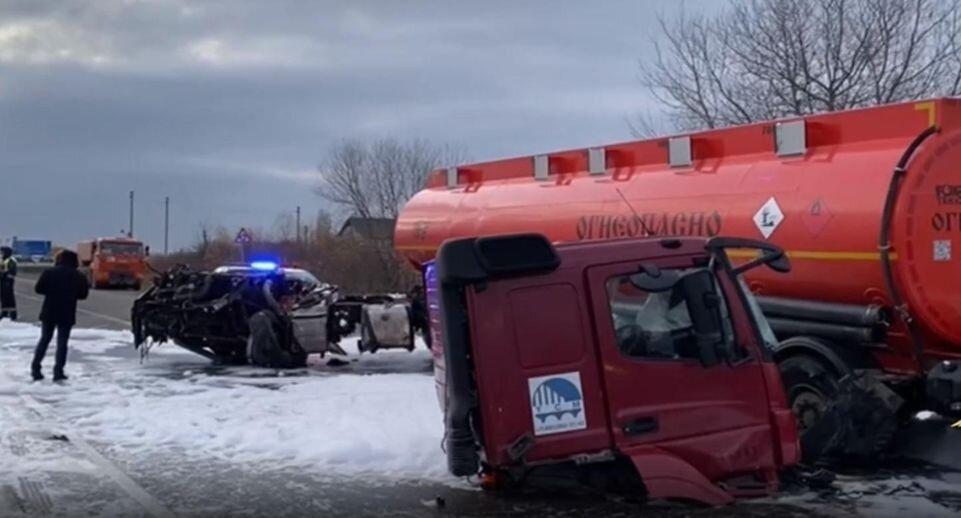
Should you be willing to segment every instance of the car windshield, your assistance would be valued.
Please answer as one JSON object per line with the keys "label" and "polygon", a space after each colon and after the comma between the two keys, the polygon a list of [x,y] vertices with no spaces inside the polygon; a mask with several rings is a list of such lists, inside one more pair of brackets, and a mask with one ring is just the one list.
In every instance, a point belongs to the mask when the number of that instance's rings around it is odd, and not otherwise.
{"label": "car windshield", "polygon": [[295,292],[310,291],[322,284],[311,272],[305,270],[293,268],[281,268],[276,271],[268,271],[258,270],[244,266],[221,266],[214,269],[213,273],[220,274],[250,276],[260,276],[273,275],[279,272],[283,275],[287,289]]}
{"label": "car windshield", "polygon": [[286,281],[290,287],[298,288],[303,291],[309,291],[317,287],[321,282],[312,274],[306,270],[294,269],[284,269],[284,276]]}
{"label": "car windshield", "polygon": [[142,255],[142,244],[137,243],[101,242],[100,247],[101,253],[109,255]]}

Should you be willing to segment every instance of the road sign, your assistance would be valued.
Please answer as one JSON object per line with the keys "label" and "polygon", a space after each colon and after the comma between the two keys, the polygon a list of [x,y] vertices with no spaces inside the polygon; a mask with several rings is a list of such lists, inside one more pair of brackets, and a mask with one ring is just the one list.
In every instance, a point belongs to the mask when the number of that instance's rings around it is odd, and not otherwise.
{"label": "road sign", "polygon": [[250,243],[252,240],[251,236],[245,228],[241,228],[237,234],[235,239],[235,243],[243,244]]}

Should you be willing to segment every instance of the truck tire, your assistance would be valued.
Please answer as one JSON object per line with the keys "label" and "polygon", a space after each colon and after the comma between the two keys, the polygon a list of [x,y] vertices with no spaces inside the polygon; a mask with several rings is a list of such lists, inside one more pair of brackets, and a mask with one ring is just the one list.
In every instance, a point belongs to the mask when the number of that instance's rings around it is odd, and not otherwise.
{"label": "truck tire", "polygon": [[252,365],[279,369],[298,368],[306,366],[307,353],[303,351],[295,352],[291,351],[281,343],[281,336],[275,327],[277,323],[273,314],[267,311],[260,311],[251,316],[248,322],[250,330],[247,343],[247,358]]}
{"label": "truck tire", "polygon": [[821,419],[838,394],[839,380],[837,373],[823,362],[811,355],[799,354],[788,358],[779,364],[781,374],[788,402],[797,420],[798,430],[802,436]]}
{"label": "truck tire", "polygon": [[788,402],[796,417],[801,446],[802,460],[809,465],[835,465],[870,464],[888,447],[898,427],[898,413],[902,400],[874,376],[862,372],[841,374],[826,360],[815,355],[802,353],[786,357],[779,365]]}

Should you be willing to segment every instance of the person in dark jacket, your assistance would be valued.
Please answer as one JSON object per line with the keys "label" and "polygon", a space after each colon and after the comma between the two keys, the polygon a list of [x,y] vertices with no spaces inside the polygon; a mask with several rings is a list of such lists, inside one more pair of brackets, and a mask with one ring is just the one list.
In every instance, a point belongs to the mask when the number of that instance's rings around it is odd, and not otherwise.
{"label": "person in dark jacket", "polygon": [[44,296],[40,317],[42,328],[41,336],[36,348],[32,364],[32,376],[35,381],[42,380],[41,363],[56,330],[57,344],[54,371],[54,381],[62,381],[68,379],[64,373],[69,336],[76,319],[77,300],[87,299],[89,287],[86,277],[78,271],[79,263],[77,253],[67,250],[59,252],[54,267],[43,272],[35,286],[35,291]]}
{"label": "person in dark jacket", "polygon": [[7,316],[12,320],[17,320],[17,308],[15,294],[15,280],[17,273],[17,263],[14,257],[12,248],[5,246],[0,247],[0,320]]}
{"label": "person in dark jacket", "polygon": [[429,317],[425,292],[423,285],[417,285],[408,293],[408,297],[411,303],[411,324],[414,331],[420,331],[428,348],[432,348],[432,337],[429,325]]}

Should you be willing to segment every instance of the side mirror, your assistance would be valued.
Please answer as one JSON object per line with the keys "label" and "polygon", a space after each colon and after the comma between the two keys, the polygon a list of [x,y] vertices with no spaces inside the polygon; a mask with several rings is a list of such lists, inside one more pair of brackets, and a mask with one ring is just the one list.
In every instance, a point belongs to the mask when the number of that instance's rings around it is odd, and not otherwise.
{"label": "side mirror", "polygon": [[791,270],[791,264],[786,254],[782,252],[773,254],[778,257],[766,261],[767,266],[777,273],[789,273]]}
{"label": "side mirror", "polygon": [[145,257],[149,257],[150,255],[150,246],[145,246],[144,251],[144,255]]}
{"label": "side mirror", "polygon": [[715,237],[708,241],[707,248],[713,252],[723,251],[734,248],[758,250],[758,256],[734,268],[733,273],[738,275],[764,264],[774,271],[780,273],[788,273],[791,269],[791,262],[782,248],[771,243],[750,239],[727,237]]}
{"label": "side mirror", "polygon": [[717,291],[715,277],[709,269],[699,269],[688,273],[679,279],[677,289],[687,304],[695,336],[698,353],[701,363],[705,367],[711,367],[720,363],[723,359],[722,347],[724,338],[720,308],[721,304],[720,297]]}

